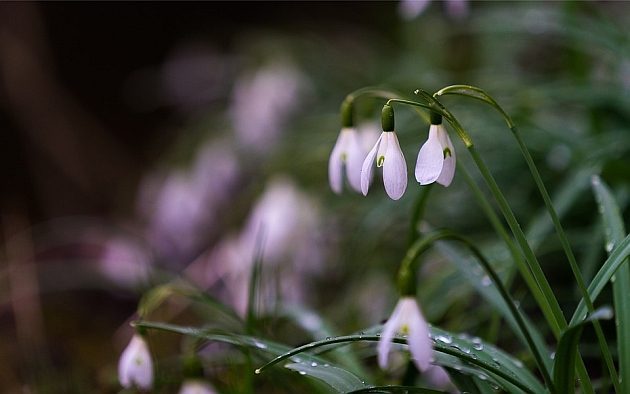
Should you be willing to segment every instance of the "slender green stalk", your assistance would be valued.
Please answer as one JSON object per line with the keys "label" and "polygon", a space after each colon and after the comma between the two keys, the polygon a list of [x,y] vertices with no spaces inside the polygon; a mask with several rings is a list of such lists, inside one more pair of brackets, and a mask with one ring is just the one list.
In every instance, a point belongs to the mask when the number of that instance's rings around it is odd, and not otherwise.
{"label": "slender green stalk", "polygon": [[[575,278],[580,292],[585,301],[589,314],[594,312],[594,306],[590,297],[584,280],[573,252],[567,237],[553,204],[531,155],[520,134],[516,126],[511,124],[510,129],[517,141],[531,173],[533,177],[547,209],[552,219],[555,229],[568,260],[573,274]],[[615,388],[615,392],[622,393],[617,372],[599,320],[595,319],[592,322],[604,360]]]}
{"label": "slender green stalk", "polygon": [[410,246],[418,239],[420,235],[418,227],[423,216],[433,184],[428,185],[420,189],[420,193],[416,200],[413,208],[410,226],[409,237],[408,245]]}
{"label": "slender green stalk", "polygon": [[486,258],[475,245],[466,238],[455,233],[449,230],[441,230],[432,233],[423,238],[416,241],[409,250],[401,263],[399,274],[399,286],[403,294],[415,286],[415,273],[417,270],[418,257],[425,251],[431,247],[436,241],[448,239],[457,241],[465,245],[475,257],[489,277],[494,283],[501,296],[506,303],[530,349],[535,359],[537,365],[551,393],[555,391],[552,379],[546,367],[543,357],[535,343],[521,313],[517,308],[497,273]]}
{"label": "slender green stalk", "polygon": [[[574,254],[559,218],[533,159],[516,126],[505,110],[489,95],[483,90],[473,86],[459,85],[445,88],[437,92],[436,95],[448,94],[452,93],[479,100],[491,106],[499,112],[506,122],[517,142],[520,150],[525,160],[554,225],[564,252],[567,257],[571,269],[588,310],[590,314],[594,312],[594,306],[589,296],[588,291]],[[614,384],[616,392],[620,392],[619,380],[610,351],[607,344],[599,321],[595,319],[593,323],[600,348],[604,359]]]}

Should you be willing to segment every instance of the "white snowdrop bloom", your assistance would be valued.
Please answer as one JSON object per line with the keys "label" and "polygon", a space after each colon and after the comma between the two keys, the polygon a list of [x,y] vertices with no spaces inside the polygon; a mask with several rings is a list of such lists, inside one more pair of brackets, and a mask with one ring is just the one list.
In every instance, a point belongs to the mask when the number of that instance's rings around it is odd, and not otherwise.
{"label": "white snowdrop bloom", "polygon": [[417,160],[415,170],[415,176],[417,181],[422,185],[426,185],[437,181],[444,186],[449,186],[453,180],[456,164],[455,150],[451,141],[443,124],[431,124],[429,131],[429,135],[427,140],[420,149]]}
{"label": "white snowdrop bloom", "polygon": [[216,394],[215,389],[208,383],[202,380],[198,379],[189,379],[185,381],[180,389],[179,394]]}
{"label": "white snowdrop bloom", "polygon": [[376,143],[363,162],[361,173],[361,190],[364,195],[367,195],[375,161],[377,167],[383,167],[383,178],[385,189],[390,198],[397,200],[401,198],[405,191],[407,186],[407,169],[404,156],[399,144],[395,131],[383,131]]}
{"label": "white snowdrop bloom", "polygon": [[361,168],[364,157],[363,151],[355,128],[347,127],[343,127],[338,137],[329,159],[329,180],[331,188],[335,193],[340,194],[343,186],[343,171],[345,166],[346,176],[351,187],[359,193],[361,190]]}
{"label": "white snowdrop bloom", "polygon": [[123,387],[128,388],[135,387],[144,390],[148,390],[152,388],[153,382],[153,365],[148,346],[144,338],[139,334],[135,334],[132,338],[129,344],[123,352],[120,358],[118,368],[119,381]]}
{"label": "white snowdrop bloom", "polygon": [[427,370],[430,366],[430,361],[432,357],[432,344],[429,335],[429,329],[415,298],[411,296],[405,296],[400,299],[393,312],[390,318],[385,325],[377,349],[379,366],[383,369],[387,369],[389,354],[394,336],[398,334],[407,336],[408,347],[413,361],[417,368],[421,371]]}

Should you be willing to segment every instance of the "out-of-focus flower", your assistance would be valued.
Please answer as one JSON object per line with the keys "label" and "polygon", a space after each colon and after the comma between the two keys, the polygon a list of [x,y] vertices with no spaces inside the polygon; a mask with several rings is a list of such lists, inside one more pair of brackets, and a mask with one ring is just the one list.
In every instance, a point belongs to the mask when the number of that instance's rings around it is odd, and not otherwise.
{"label": "out-of-focus flower", "polygon": [[451,141],[443,124],[435,125],[431,124],[428,138],[419,151],[415,169],[415,176],[417,181],[422,185],[426,185],[437,181],[444,186],[449,186],[453,179],[456,165],[455,150]]}
{"label": "out-of-focus flower", "polygon": [[279,297],[296,302],[302,301],[311,276],[320,270],[323,257],[320,245],[319,234],[321,223],[318,207],[312,199],[300,191],[291,181],[285,178],[277,178],[272,181],[253,209],[243,229],[239,234],[226,237],[215,249],[209,258],[208,277],[221,276],[225,283],[231,301],[239,312],[244,312],[247,303],[248,285],[252,268],[252,264],[257,252],[260,252],[265,278],[269,280],[271,272],[278,274],[281,279],[276,283],[269,283],[261,288],[261,298],[268,301],[276,301]]}
{"label": "out-of-focus flower", "polygon": [[351,187],[359,193],[361,190],[361,168],[364,158],[355,128],[343,128],[340,133],[329,159],[329,180],[331,188],[335,193],[340,194],[342,190],[344,164],[348,181]]}
{"label": "out-of-focus flower", "polygon": [[187,379],[182,385],[180,389],[179,394],[215,394],[216,392],[214,388],[208,383],[202,380],[198,379]]}
{"label": "out-of-focus flower", "polygon": [[153,382],[153,365],[148,346],[144,338],[139,334],[135,334],[132,338],[129,344],[123,352],[119,360],[118,371],[119,380],[122,386],[126,388],[130,388],[135,387],[144,390],[148,390],[152,388]]}
{"label": "out-of-focus flower", "polygon": [[396,334],[406,335],[409,349],[411,357],[417,368],[421,371],[427,370],[430,366],[430,361],[432,357],[432,346],[429,334],[429,328],[421,312],[418,304],[415,298],[410,296],[405,296],[400,299],[393,312],[390,318],[385,325],[378,346],[378,359],[379,365],[382,369],[386,369],[388,365],[388,359],[393,339]]}
{"label": "out-of-focus flower", "polygon": [[458,392],[456,388],[450,379],[448,374],[444,368],[438,365],[431,365],[427,370],[423,372],[423,376],[427,379],[427,381],[435,387],[441,390],[445,390],[449,392]]}
{"label": "out-of-focus flower", "polygon": [[[407,20],[411,20],[414,19],[424,12],[432,0],[401,0],[399,4],[399,13],[401,17]],[[468,0],[445,0],[443,3],[446,8],[446,11],[449,16],[455,19],[464,19],[468,14]]]}
{"label": "out-of-focus flower", "polygon": [[133,286],[146,281],[150,271],[150,255],[143,247],[129,239],[118,236],[107,241],[102,252],[99,260],[101,272],[113,281],[124,286]]}
{"label": "out-of-focus flower", "polygon": [[199,152],[190,170],[177,169],[164,176],[154,175],[149,177],[141,187],[139,206],[148,222],[148,238],[163,259],[175,262],[185,260],[196,253],[215,218],[231,195],[239,175],[239,167],[237,159],[226,145],[220,142],[206,145]]}
{"label": "out-of-focus flower", "polygon": [[397,200],[401,198],[405,191],[407,186],[407,169],[405,159],[401,149],[395,132],[391,131],[384,131],[381,135],[372,149],[368,154],[363,163],[361,173],[361,189],[363,194],[367,196],[375,160],[377,167],[383,167],[383,179],[386,191],[390,198]]}
{"label": "out-of-focus flower", "polygon": [[255,73],[241,78],[235,85],[230,112],[239,143],[246,149],[258,153],[265,153],[277,142],[289,117],[299,105],[301,96],[307,85],[307,80],[296,68],[288,63],[274,63],[261,68]]}

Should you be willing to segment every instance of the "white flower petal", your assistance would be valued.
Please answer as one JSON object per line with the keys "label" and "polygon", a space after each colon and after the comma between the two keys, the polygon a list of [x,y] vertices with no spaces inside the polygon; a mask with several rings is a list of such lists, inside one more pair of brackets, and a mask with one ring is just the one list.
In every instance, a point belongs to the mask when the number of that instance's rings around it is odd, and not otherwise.
{"label": "white flower petal", "polygon": [[123,387],[128,388],[135,386],[141,389],[147,390],[151,389],[153,381],[153,368],[151,356],[146,341],[140,335],[136,334],[132,338],[128,346],[123,352],[119,361],[118,371],[119,375],[119,381]]}
{"label": "white flower petal", "polygon": [[401,198],[405,191],[407,186],[407,168],[405,159],[401,149],[395,132],[387,132],[388,136],[387,137],[387,150],[385,154],[386,159],[383,168],[383,178],[386,192],[393,200],[397,200]]}
{"label": "white flower petal", "polygon": [[378,362],[381,369],[386,369],[388,365],[389,352],[391,348],[393,338],[399,329],[399,321],[401,313],[401,306],[400,301],[396,306],[390,318],[385,325],[381,334],[381,337],[377,346]]}
{"label": "white flower petal", "polygon": [[178,394],[215,394],[216,392],[213,387],[209,384],[201,380],[186,380],[183,384]]}
{"label": "white flower petal", "polygon": [[363,195],[367,195],[369,187],[372,177],[372,173],[374,165],[375,158],[380,145],[383,138],[383,132],[374,146],[370,151],[364,161],[362,166],[361,173],[361,190]]}
{"label": "white flower petal", "polygon": [[442,170],[437,180],[438,183],[446,187],[450,185],[453,179],[455,171],[456,165],[456,159],[455,150],[451,140],[447,133],[445,128],[443,126],[438,134],[440,139],[443,150],[444,161]]}
{"label": "white flower petal", "polygon": [[382,167],[386,158],[387,151],[388,147],[390,144],[391,136],[392,132],[384,132],[383,131],[381,139],[382,138],[376,157],[376,161],[377,167]]}
{"label": "white flower petal", "polygon": [[409,299],[410,302],[405,314],[405,318],[409,328],[408,343],[409,349],[413,360],[419,370],[423,371],[429,368],[432,355],[432,343],[429,336],[429,328],[423,316],[415,299]]}
{"label": "white flower petal", "polygon": [[348,180],[351,187],[357,192],[361,192],[361,171],[364,158],[363,150],[361,147],[357,133],[352,128],[348,135],[345,166]]}
{"label": "white flower petal", "polygon": [[344,132],[345,129],[342,129],[338,137],[329,159],[329,168],[328,166],[329,181],[331,188],[335,193],[340,194],[342,190],[343,182],[342,174],[343,166],[343,161],[342,157],[344,153],[347,138]]}
{"label": "white flower petal", "polygon": [[430,184],[437,180],[442,170],[444,161],[443,150],[442,146],[438,137],[438,128],[442,125],[431,125],[428,138],[421,148],[419,152],[416,164],[415,173],[416,180],[422,185]]}

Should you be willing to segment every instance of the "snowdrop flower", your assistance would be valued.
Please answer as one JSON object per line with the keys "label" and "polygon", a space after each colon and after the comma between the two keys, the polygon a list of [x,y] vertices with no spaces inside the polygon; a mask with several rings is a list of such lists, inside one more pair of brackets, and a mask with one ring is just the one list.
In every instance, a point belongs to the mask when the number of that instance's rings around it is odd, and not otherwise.
{"label": "snowdrop flower", "polygon": [[214,388],[209,384],[201,380],[197,379],[187,379],[183,384],[178,394],[215,394],[216,392]]}
{"label": "snowdrop flower", "polygon": [[342,190],[343,182],[343,168],[345,163],[345,170],[348,181],[351,187],[358,192],[361,191],[361,169],[364,156],[356,129],[349,127],[343,127],[329,158],[329,180],[331,188],[335,193],[340,194]]}
{"label": "snowdrop flower", "polygon": [[407,340],[412,359],[419,370],[424,371],[430,367],[430,361],[432,357],[432,345],[429,336],[429,328],[421,312],[418,304],[415,298],[411,296],[403,296],[396,306],[392,315],[385,325],[377,348],[379,365],[382,369],[386,369],[388,365],[388,358],[393,339],[396,334],[407,335]]}
{"label": "snowdrop flower", "polygon": [[153,368],[151,356],[146,342],[140,334],[135,334],[127,347],[123,352],[120,358],[118,367],[119,381],[124,388],[129,388],[136,387],[143,390],[148,390],[152,388],[153,380]]}
{"label": "snowdrop flower", "polygon": [[450,185],[454,175],[456,163],[455,150],[444,125],[440,124],[431,124],[428,138],[421,148],[418,155],[415,171],[416,180],[422,185],[426,185],[437,181],[440,184],[446,187]]}
{"label": "snowdrop flower", "polygon": [[407,186],[407,170],[404,156],[399,144],[395,131],[383,131],[381,135],[372,149],[368,154],[363,163],[361,171],[361,190],[364,195],[367,195],[372,175],[374,160],[376,163],[377,167],[383,167],[383,179],[386,191],[390,198],[397,200],[401,198],[405,191]]}

